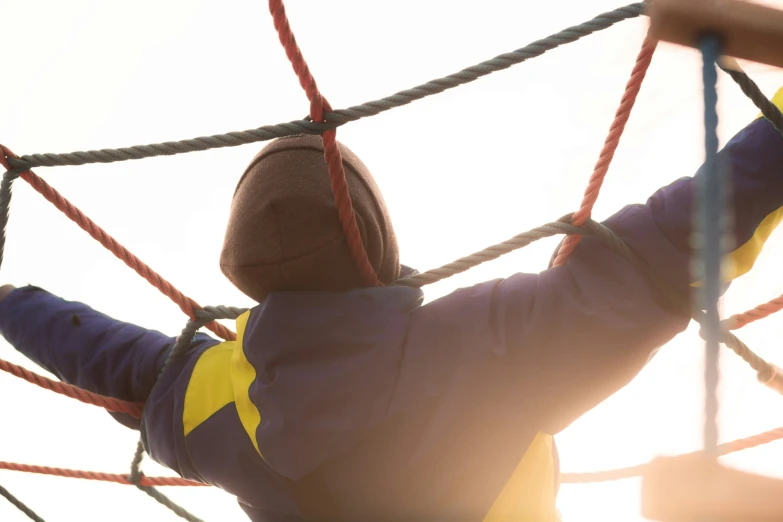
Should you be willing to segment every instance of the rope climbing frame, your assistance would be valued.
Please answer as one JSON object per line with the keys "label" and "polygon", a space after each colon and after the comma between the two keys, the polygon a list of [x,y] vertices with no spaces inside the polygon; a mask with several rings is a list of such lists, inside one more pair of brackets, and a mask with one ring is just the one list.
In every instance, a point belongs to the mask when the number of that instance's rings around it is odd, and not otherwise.
{"label": "rope climbing frame", "polygon": [[[269,9],[280,40],[311,106],[308,118],[242,131],[177,141],[115,149],[107,149],[58,154],[32,154],[19,157],[0,144],[0,163],[6,170],[0,189],[0,264],[4,250],[12,183],[19,176],[95,239],[177,304],[190,319],[163,366],[185,353],[198,328],[206,326],[223,339],[235,339],[235,334],[215,321],[235,318],[245,310],[229,307],[201,307],[141,261],[32,171],[33,167],[107,163],[235,146],[303,133],[321,134],[340,221],[362,281],[369,286],[380,284],[364,250],[352,207],[336,138],[336,127],[389,110],[467,83],[541,55],[560,46],[646,13],[647,4],[642,2],[626,5],[514,51],[498,56],[445,77],[361,105],[334,111],[320,91],[295,40],[282,0],[269,0]],[[393,283],[419,287],[439,281],[546,237],[567,234],[553,265],[564,265],[584,234],[595,237],[637,266],[642,265],[611,231],[591,219],[591,213],[660,38],[680,42],[660,20],[644,41],[578,211],[446,265]],[[708,271],[705,292],[711,292],[706,314],[695,310],[694,318],[704,326],[709,347],[707,388],[709,398],[717,385],[717,345],[722,342],[743,358],[757,373],[759,380],[783,393],[783,377],[776,368],[756,355],[730,331],[783,309],[783,296],[721,322],[717,315],[715,287],[715,264]],[[129,476],[0,462],[0,469],[133,485],[190,522],[200,520],[154,489],[160,486],[200,486],[204,484],[177,478],[145,477],[140,468],[144,450],[139,442],[132,462]],[[123,412],[140,419],[144,406],[94,394],[41,376],[0,359],[0,369],[45,388],[112,411]],[[783,439],[783,427],[719,446],[714,415],[718,409],[715,401],[707,415],[705,445],[720,455]],[[783,114],[765,98],[753,81],[741,71],[725,70],[777,128],[783,129]],[[647,465],[589,474],[563,474],[563,482],[591,482],[637,476]],[[718,149],[714,131],[718,116],[709,110],[714,100],[705,105],[708,159]],[[42,519],[1,486],[0,493],[34,521]],[[713,70],[719,54],[715,40],[705,58]],[[747,46],[731,47],[738,57],[760,57]],[[704,201],[718,203],[707,210],[721,216],[722,203],[709,192]],[[651,6],[667,14],[668,0],[658,0]],[[705,95],[714,85],[714,75],[705,84]],[[719,227],[707,234],[719,239],[722,232]],[[720,259],[712,251],[704,259]],[[700,6],[708,0],[693,0]],[[709,249],[715,250],[715,242],[709,242]]]}

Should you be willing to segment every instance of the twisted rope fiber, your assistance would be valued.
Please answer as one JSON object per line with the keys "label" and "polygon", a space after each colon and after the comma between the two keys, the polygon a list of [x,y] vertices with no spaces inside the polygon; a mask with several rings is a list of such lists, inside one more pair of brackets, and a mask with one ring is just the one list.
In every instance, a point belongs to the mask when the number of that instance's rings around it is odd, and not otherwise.
{"label": "twisted rope fiber", "polygon": [[[322,137],[325,159],[327,163],[331,186],[335,201],[339,220],[353,260],[358,270],[362,283],[368,286],[377,286],[381,285],[376,273],[370,262],[362,240],[353,208],[341,155],[336,140],[336,129],[331,129],[323,132]],[[313,121],[323,122],[325,110],[331,112],[331,106],[319,90],[306,62],[298,46],[288,20],[282,0],[269,0],[268,4],[279,39],[310,102],[310,117]]]}
{"label": "twisted rope fiber", "polygon": [[783,114],[780,109],[765,96],[758,86],[746,73],[734,70],[729,68],[721,67],[722,70],[728,74],[739,86],[746,95],[760,110],[765,118],[783,135]]}
{"label": "twisted rope fiber", "polygon": [[[630,251],[626,244],[607,227],[590,219],[580,228],[572,224],[573,214],[569,214],[556,221],[517,235],[510,239],[437,268],[398,280],[393,284],[398,285],[420,287],[437,282],[523,247],[535,241],[561,233],[587,235],[592,235],[633,265],[647,278],[653,288],[665,302],[680,309],[688,307],[686,299],[665,286],[634,253]],[[743,342],[730,332],[719,330],[719,340],[745,361],[757,374],[758,381],[767,382],[776,374],[774,367],[756,354]],[[691,310],[692,318],[704,327],[707,322],[705,314],[698,310]]]}
{"label": "twisted rope fiber", "polygon": [[[640,476],[649,465],[648,463],[610,470],[591,472],[563,473],[561,477],[561,483],[590,483],[612,481]],[[783,439],[783,426],[762,433],[718,445],[716,450],[717,456],[724,456],[733,453],[767,444],[778,440]],[[704,450],[698,450],[680,455],[685,456],[700,454]]]}
{"label": "twisted rope fiber", "polygon": [[[12,192],[12,187],[14,180],[18,178],[25,170],[19,168],[6,171],[0,183],[0,265],[4,258],[6,229],[8,224],[10,208],[8,203],[10,200]],[[4,162],[1,157],[0,162]]]}
{"label": "twisted rope fiber", "polygon": [[[7,361],[0,359],[0,369],[43,388],[89,404],[100,406],[112,411],[129,414],[137,419],[141,417],[141,407],[137,404],[97,394],[66,383],[55,381],[42,376]],[[26,175],[23,169],[13,169],[6,172],[0,184],[0,265],[3,259],[5,246],[5,231],[7,226],[9,214],[9,205],[12,192],[12,183],[17,177]],[[9,151],[3,148],[4,155],[0,157],[0,163],[5,164],[5,157]]]}
{"label": "twisted rope fiber", "polygon": [[[198,329],[217,319],[235,319],[248,310],[240,308],[223,306],[214,307],[210,306],[200,310],[195,311],[196,318],[189,320],[166,357],[153,386],[152,394],[157,383],[170,364],[185,354],[192,344],[193,339]],[[143,473],[140,468],[144,453],[144,445],[140,437],[131,465],[131,471],[128,480],[139,489],[144,492],[179,516],[191,522],[204,522],[196,517],[161,493],[152,487],[143,483]]]}
{"label": "twisted rope fiber", "polygon": [[[646,37],[643,42],[613,121],[586,189],[579,210],[574,214],[573,223],[577,226],[581,226],[590,218],[601,188],[619,144],[645,77],[650,65],[657,46],[657,41]],[[580,235],[568,235],[561,245],[552,266],[560,266],[564,264],[582,239]]]}
{"label": "twisted rope fiber", "polygon": [[437,268],[418,274],[397,280],[394,284],[406,286],[419,287],[435,283],[502,256],[513,251],[524,247],[538,240],[560,234],[582,234],[586,233],[597,236],[605,242],[611,244],[612,248],[619,250],[625,245],[607,228],[591,220],[585,223],[584,227],[578,227],[572,224],[572,215],[569,214],[554,222],[548,223],[517,235],[507,240],[479,251]]}
{"label": "twisted rope fiber", "polygon": [[[199,306],[196,302],[184,295],[120,244],[44,181],[32,172],[21,169],[10,169],[3,177],[0,187],[0,265],[3,259],[13,180],[20,176],[103,245],[148,281],[177,303],[183,311],[192,315],[194,306]],[[108,410],[128,414],[136,418],[141,418],[141,405],[100,395],[68,384],[46,378],[8,361],[0,360],[0,369],[39,386],[85,403],[103,407]],[[214,322],[209,325],[213,331],[224,338],[236,338],[233,333],[222,325]],[[0,158],[0,163],[7,167],[7,157],[13,157],[13,152],[0,145],[3,154]]]}
{"label": "twisted rope fiber", "polygon": [[202,520],[188,512],[188,511],[174,502],[151,486],[144,485],[142,481],[143,475],[139,468],[143,455],[144,449],[141,441],[138,442],[132,465],[132,470],[129,479],[138,489],[142,491],[167,508],[180,517],[192,522],[204,522]]}
{"label": "twisted rope fiber", "polygon": [[702,69],[704,94],[705,164],[707,175],[703,177],[697,187],[695,202],[694,230],[701,232],[702,239],[695,250],[696,281],[703,279],[703,285],[697,289],[698,310],[704,310],[702,327],[705,344],[705,394],[704,449],[711,455],[717,447],[719,436],[719,428],[717,418],[719,406],[718,396],[720,343],[722,336],[719,304],[721,289],[721,268],[727,236],[729,218],[726,211],[727,201],[727,173],[719,159],[718,120],[717,64],[722,49],[717,35],[707,35],[699,41],[703,64]]}
{"label": "twisted rope fiber", "polygon": [[[202,308],[196,301],[182,293],[167,280],[132,253],[41,178],[30,172],[22,175],[23,179],[81,228],[119,259],[171,300],[189,317],[194,317],[194,310]],[[220,323],[213,323],[206,326],[223,340],[236,340],[236,335]]]}
{"label": "twisted rope fiber", "polygon": [[4,371],[47,390],[78,400],[84,403],[99,406],[113,412],[129,414],[136,419],[140,419],[143,406],[142,404],[125,401],[91,392],[66,383],[50,379],[7,361],[0,359],[0,370]]}
{"label": "twisted rope fiber", "polygon": [[186,351],[190,348],[196,332],[202,327],[217,319],[225,319],[234,320],[242,314],[248,311],[248,309],[228,306],[207,306],[202,309],[195,311],[196,318],[189,320],[176,340],[172,348],[170,349],[158,375],[158,380],[172,362],[184,355]]}
{"label": "twisted rope fiber", "polygon": [[[190,317],[194,317],[194,310],[201,308],[197,302],[183,294],[168,281],[133,254],[41,178],[31,171],[21,171],[15,169],[7,172],[0,187],[0,251],[0,265],[2,262],[6,236],[5,228],[7,223],[11,197],[11,183],[19,175],[58,209],[123,262],[157,289],[177,304],[184,313]],[[224,340],[235,340],[235,334],[219,323],[212,323],[207,327]],[[12,151],[0,144],[0,162],[4,167],[9,168],[9,162],[16,157]]]}
{"label": "twisted rope fiber", "polygon": [[[4,470],[39,474],[96,481],[110,482],[122,485],[136,485],[128,479],[128,475],[115,474],[53,467],[22,464],[0,461],[0,469]],[[145,486],[190,486],[203,487],[210,485],[177,477],[151,477],[141,476],[141,484]]]}
{"label": "twisted rope fiber", "polygon": [[[44,474],[63,477],[110,482],[122,485],[135,485],[124,475],[19,464],[0,461],[0,469],[20,472]],[[648,466],[649,462],[637,465],[603,471],[561,473],[561,483],[591,483],[618,480],[640,476]],[[720,444],[717,451],[719,456],[723,456],[763,445],[783,439],[783,426],[744,438]],[[141,476],[142,485],[153,486],[186,486],[209,487],[211,485],[172,477],[151,477]],[[681,456],[694,455],[702,452],[702,449],[679,455]]]}
{"label": "twisted rope fiber", "polygon": [[[187,302],[185,296],[177,291],[171,285],[134,256],[85,216],[75,207],[50,187],[48,191],[42,192],[46,197],[62,210],[64,205],[67,209],[66,214],[87,230],[84,225],[92,225],[89,232],[139,273],[139,269],[146,269],[147,275],[155,275],[159,284],[165,283],[170,290],[182,297],[181,302]],[[131,478],[134,485],[179,516],[191,522],[203,522],[190,513],[144,482],[139,467],[144,450],[140,441],[136,452],[138,457],[133,459],[131,471]],[[20,175],[28,175],[32,181],[38,181],[43,188],[48,185],[31,172],[22,173],[20,169],[13,169],[6,173],[0,186],[0,230],[0,264],[5,242],[5,232],[10,207],[11,185],[14,179]],[[48,380],[44,381],[30,381],[40,385],[49,384],[53,390],[93,404],[112,406],[112,409],[123,409],[127,403],[115,399],[103,398],[95,394],[88,396],[86,392],[75,387]],[[6,158],[14,154],[3,146],[0,162],[6,163]],[[128,412],[140,418],[141,416],[138,406],[131,404]],[[227,333],[229,338],[234,334],[218,324]],[[202,326],[210,323],[217,324],[212,321],[205,321]],[[126,254],[125,258],[119,256],[118,252]],[[195,312],[191,305],[191,314],[195,317]],[[155,286],[155,281],[145,277],[149,281]],[[101,238],[111,242],[108,246]],[[136,261],[136,267],[128,261]],[[25,506],[14,503],[21,509]],[[36,375],[29,372],[25,372],[31,376]],[[93,232],[100,235],[100,240]],[[17,367],[24,374],[24,370]],[[112,246],[118,247],[112,250]],[[195,305],[195,301],[190,300]]]}
{"label": "twisted rope fiber", "polygon": [[738,329],[758,320],[765,318],[783,309],[783,295],[782,295],[743,313],[735,314],[725,320],[729,329]]}
{"label": "twisted rope fiber", "polygon": [[401,91],[391,96],[346,109],[336,111],[327,115],[329,121],[344,123],[383,112],[473,81],[484,76],[497,72],[541,55],[565,44],[571,43],[583,37],[608,28],[622,21],[638,17],[644,13],[646,2],[639,2],[627,5],[599,15],[590,20],[563,30],[555,34],[536,41],[520,49],[504,54],[436,80],[431,81],[408,90]]}
{"label": "twisted rope fiber", "polygon": [[53,153],[25,155],[18,158],[10,158],[10,165],[15,168],[30,168],[44,166],[80,165],[92,163],[107,163],[159,156],[165,156],[224,147],[237,146],[301,133],[318,134],[346,123],[387,111],[467,83],[539,56],[561,46],[610,27],[620,22],[638,17],[644,13],[645,2],[638,2],[601,14],[586,22],[573,26],[514,51],[500,55],[442,78],[433,80],[408,90],[404,90],[384,98],[333,112],[325,112],[324,116],[329,123],[310,121],[306,119],[266,126],[255,129],[183,140],[123,148],[83,151],[61,154]]}
{"label": "twisted rope fiber", "polygon": [[44,520],[28,507],[13,495],[6,489],[0,485],[0,495],[7,499],[9,502],[35,522],[45,522]]}
{"label": "twisted rope fiber", "polygon": [[[720,334],[719,340],[744,360],[752,369],[756,371],[758,380],[765,383],[769,381],[775,374],[775,367],[756,354],[742,341],[731,332],[725,331]],[[696,319],[702,325],[706,324],[703,319]]]}

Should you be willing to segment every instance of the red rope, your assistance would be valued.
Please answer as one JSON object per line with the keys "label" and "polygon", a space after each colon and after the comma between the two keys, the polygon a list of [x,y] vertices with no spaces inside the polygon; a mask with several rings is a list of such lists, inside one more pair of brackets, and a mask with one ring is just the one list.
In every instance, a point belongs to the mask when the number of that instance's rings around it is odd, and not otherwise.
{"label": "red rope", "polygon": [[[201,308],[196,302],[182,293],[119,243],[46,182],[30,170],[20,176],[73,221],[159,290],[175,302],[191,318],[195,318],[194,310]],[[132,415],[137,419],[141,418],[143,405],[127,402],[93,393],[68,384],[52,380],[34,373],[22,367],[0,359],[0,369],[46,389],[86,403],[100,406],[109,410]],[[224,339],[231,340],[236,338],[235,334],[219,323],[213,322],[206,326]],[[0,145],[0,163],[5,169],[10,169],[7,158],[17,156],[5,146]]]}
{"label": "red rope", "polygon": [[[339,219],[352,257],[357,267],[363,284],[370,286],[381,286],[376,273],[369,260],[364,246],[353,209],[341,156],[336,140],[336,129],[324,131],[322,136],[326,161],[328,166],[332,190],[334,195]],[[324,122],[324,114],[332,110],[330,104],[320,92],[292,32],[282,0],[269,0],[269,10],[272,15],[274,26],[288,58],[310,103],[310,116],[314,122]]]}
{"label": "red rope", "polygon": [[[123,246],[41,178],[31,171],[27,171],[20,176],[56,207],[91,236],[142,277],[177,304],[184,313],[192,319],[196,318],[193,310],[202,308],[192,299],[186,296],[165,279]],[[233,332],[216,321],[205,325],[222,339],[233,340],[237,337]],[[4,156],[0,156],[0,162],[6,169],[10,169],[6,157],[18,157],[5,146],[0,145]]]}
{"label": "red rope", "polygon": [[783,295],[780,296],[743,313],[733,315],[726,320],[729,325],[729,329],[733,330],[738,329],[758,320],[766,317],[783,309]]}
{"label": "red rope", "polygon": [[0,359],[0,369],[43,388],[78,400],[85,403],[103,407],[110,411],[121,413],[126,413],[137,419],[141,418],[143,408],[143,404],[128,402],[87,391],[72,385],[57,381],[52,380],[7,361]]}
{"label": "red rope", "polygon": [[[594,472],[574,473],[563,473],[561,476],[561,483],[591,483],[608,481],[636,477],[641,475],[649,464],[642,464],[633,466],[611,470]],[[783,439],[783,427],[779,427],[759,434],[718,445],[718,455],[725,455],[741,451],[747,449],[764,445],[777,440]],[[702,450],[691,452],[679,456],[699,454]]]}
{"label": "red rope", "polygon": [[[657,46],[657,41],[647,37],[643,42],[630,77],[606,139],[586,189],[579,209],[573,216],[573,225],[582,226],[591,216],[592,211],[626,125]],[[552,266],[560,266],[564,264],[581,240],[581,235],[568,235],[558,251]]]}
{"label": "red rope", "polygon": [[[43,474],[71,478],[76,478],[90,480],[112,482],[124,485],[135,485],[124,475],[87,471],[12,463],[0,461],[0,469],[23,472]],[[205,484],[176,477],[149,477],[143,476],[141,480],[141,485],[146,486],[210,486],[209,484]]]}
{"label": "red rope", "polygon": [[[82,479],[113,482],[125,485],[132,485],[124,475],[20,464],[5,462],[0,461],[0,469]],[[649,464],[642,464],[628,467],[596,472],[572,473],[562,473],[561,478],[561,483],[592,483],[623,479],[640,476]],[[725,443],[718,446],[718,455],[725,455],[760,446],[783,438],[783,426],[775,429],[745,438]],[[142,485],[157,486],[207,486],[209,485],[180,478],[158,477],[142,477]],[[690,455],[698,453],[703,450],[683,454]]]}

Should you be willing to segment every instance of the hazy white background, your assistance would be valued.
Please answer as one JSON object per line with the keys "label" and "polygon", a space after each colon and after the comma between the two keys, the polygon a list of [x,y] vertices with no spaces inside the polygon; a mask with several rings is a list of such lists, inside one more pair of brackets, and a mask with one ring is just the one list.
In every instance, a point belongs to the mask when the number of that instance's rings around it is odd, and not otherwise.
{"label": "hazy white background", "polygon": [[[246,129],[303,117],[309,107],[275,34],[264,0],[181,1],[0,0],[2,67],[0,74],[0,140],[18,154],[56,152],[136,145]],[[396,225],[405,263],[427,269],[576,210],[649,22],[644,16],[464,87],[340,128],[337,135],[371,167],[386,196]],[[618,0],[486,1],[406,0],[380,3],[355,0],[287,1],[293,30],[323,92],[336,109],[375,99],[503,53],[624,4]],[[201,304],[252,305],[219,272],[218,259],[232,191],[244,167],[263,143],[117,164],[36,169],[38,173],[137,255]],[[634,382],[558,436],[564,471],[596,470],[639,463],[658,455],[690,451],[701,446],[703,395],[702,343],[693,327],[671,342]],[[69,299],[81,300],[111,315],[176,335],[185,323],[179,309],[111,255],[23,182],[16,182],[1,282],[37,284]],[[661,44],[594,213],[601,220],[627,203],[644,201],[656,188],[697,169],[704,158],[700,58],[695,51]],[[0,461],[126,473],[137,437],[100,410],[56,395],[5,374],[0,375]],[[2,471],[0,482],[50,522],[176,520],[175,516],[132,487]],[[720,416],[722,441],[745,436],[781,425],[780,398],[755,382],[753,373],[731,353],[724,350]],[[639,480],[563,487],[558,503],[567,521],[639,521]],[[725,299],[725,313],[739,312],[783,292],[779,264],[783,251],[783,235],[775,233],[753,271],[735,284]],[[543,269],[558,239],[551,239],[427,289],[428,299],[485,279]],[[215,489],[163,488],[166,493],[206,521],[245,521],[233,498]],[[758,113],[730,79],[720,76],[720,131],[722,144]],[[774,317],[741,330],[741,338],[762,355],[779,363],[783,317]],[[781,477],[782,444],[772,444],[725,459],[734,466]],[[783,83],[783,71],[748,63],[746,68],[770,97]],[[28,520],[8,503],[0,501],[0,521]],[[34,368],[3,342],[0,357]],[[146,460],[143,468],[151,475],[168,472]]]}

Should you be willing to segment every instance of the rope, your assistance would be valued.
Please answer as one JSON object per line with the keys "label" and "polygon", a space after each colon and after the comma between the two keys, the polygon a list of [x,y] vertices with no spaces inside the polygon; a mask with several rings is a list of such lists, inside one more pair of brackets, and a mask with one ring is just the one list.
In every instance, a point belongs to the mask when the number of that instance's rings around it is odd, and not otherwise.
{"label": "rope", "polygon": [[766,317],[783,309],[783,295],[780,296],[743,313],[733,315],[726,319],[729,329],[738,329],[758,320]]}
{"label": "rope", "polygon": [[[0,190],[0,243],[0,263],[2,263],[2,254],[5,244],[5,226],[7,222],[11,196],[11,185],[17,173],[37,191],[114,255],[178,305],[183,312],[190,317],[194,317],[194,310],[201,308],[194,300],[186,296],[117,241],[109,234],[84,214],[74,205],[41,178],[31,171],[10,170],[4,177]],[[235,334],[222,325],[214,323],[207,326],[217,335],[226,340],[235,340]],[[0,145],[0,164],[9,169],[9,163],[18,157],[7,147]]]}
{"label": "rope", "polygon": [[[332,191],[334,195],[339,219],[353,260],[363,283],[368,286],[380,286],[381,284],[365,250],[353,208],[341,155],[336,140],[336,129],[329,129],[322,133],[325,157],[328,167]],[[274,26],[288,58],[310,102],[310,118],[316,122],[324,122],[324,113],[332,111],[331,106],[319,90],[306,62],[297,44],[289,23],[282,0],[269,0],[269,10],[273,17]]]}
{"label": "rope", "polygon": [[485,76],[508,68],[544,54],[549,51],[615,25],[620,22],[638,17],[644,13],[645,2],[637,2],[602,14],[586,22],[573,26],[514,51],[500,55],[452,74],[394,94],[384,98],[333,112],[325,112],[324,116],[329,123],[316,122],[306,119],[266,126],[255,129],[184,140],[123,148],[82,151],[63,154],[52,153],[27,155],[10,159],[10,165],[15,168],[30,168],[42,166],[82,165],[92,163],[108,163],[185,153],[248,144],[301,133],[318,134],[349,122],[381,113],[471,82]]}
{"label": "rope", "polygon": [[[7,225],[9,218],[9,205],[4,202],[9,202],[11,197],[13,181],[23,173],[23,169],[11,169],[4,173],[0,186],[0,239],[5,238]],[[5,242],[3,239],[0,243],[0,265],[4,258],[5,246]]]}
{"label": "rope", "polygon": [[[196,317],[188,321],[180,336],[176,340],[174,345],[169,351],[160,370],[150,395],[154,392],[157,382],[170,365],[173,362],[185,354],[192,344],[193,339],[198,329],[217,319],[235,319],[248,310],[234,307],[220,306],[216,307],[207,307],[202,310],[195,311]],[[179,516],[191,522],[204,522],[149,485],[144,484],[143,479],[144,477],[140,467],[144,452],[144,445],[140,437],[131,465],[131,472],[128,480],[139,489],[144,492]]]}
{"label": "rope", "polygon": [[548,223],[517,235],[507,240],[437,268],[418,274],[397,280],[394,284],[406,286],[420,287],[434,283],[466,271],[488,261],[494,260],[508,253],[526,246],[538,240],[560,234],[589,234],[598,236],[605,242],[610,243],[614,249],[622,248],[621,241],[605,227],[592,221],[585,223],[584,228],[572,225],[572,215],[566,215],[557,221]]}
{"label": "rope", "polygon": [[718,158],[718,123],[717,62],[720,58],[720,44],[717,36],[710,35],[701,39],[700,44],[703,60],[705,148],[705,175],[697,186],[695,202],[694,230],[699,232],[702,239],[696,242],[693,265],[696,269],[694,280],[703,280],[703,285],[697,289],[698,309],[705,311],[701,324],[705,341],[705,400],[704,445],[706,451],[712,455],[718,443],[718,386],[720,374],[719,362],[721,333],[719,304],[721,289],[721,272],[728,216],[725,210],[727,199],[726,191],[727,175]]}
{"label": "rope", "polygon": [[[63,477],[110,482],[122,485],[133,485],[126,475],[93,472],[10,463],[0,461],[0,469],[12,471],[43,474]],[[561,474],[561,483],[596,483],[636,477],[641,475],[649,465],[649,462],[631,466],[609,470],[586,472],[567,472]],[[723,456],[768,444],[783,439],[783,426],[771,430],[718,445],[716,454]],[[211,485],[179,478],[159,477],[150,477],[142,476],[141,481],[143,485],[152,486],[190,486],[211,487]],[[686,456],[700,453],[704,450],[698,450],[682,454],[678,456]]]}
{"label": "rope", "polygon": [[[394,285],[420,287],[437,282],[523,247],[535,241],[558,234],[585,234],[593,236],[636,267],[649,281],[653,289],[666,303],[681,309],[688,307],[687,299],[662,284],[650,271],[628,248],[626,244],[607,227],[590,219],[580,228],[572,224],[573,215],[566,215],[558,220],[519,234],[512,238],[442,266],[425,272],[397,280]],[[758,380],[767,384],[775,374],[774,367],[756,354],[743,342],[729,331],[720,330],[718,339],[745,361],[757,374]],[[699,310],[691,310],[692,319],[704,326],[707,322],[705,314]]]}
{"label": "rope", "polygon": [[177,338],[172,348],[170,349],[158,375],[158,380],[171,363],[184,355],[191,345],[196,332],[202,327],[217,319],[225,319],[234,320],[249,309],[225,306],[208,306],[195,312],[196,317],[188,321],[185,327]]}
{"label": "rope", "polygon": [[[561,483],[593,483],[617,480],[640,476],[648,467],[649,463],[609,470],[590,472],[562,473],[561,478]],[[716,449],[717,456],[724,456],[733,453],[767,444],[771,442],[783,439],[783,426],[772,430],[745,438],[736,440],[718,445]],[[703,452],[703,449],[679,455],[680,456],[696,455]]]}
{"label": "rope", "polygon": [[[646,37],[643,42],[613,121],[593,172],[590,178],[579,209],[574,215],[573,224],[580,227],[590,218],[604,180],[607,174],[645,77],[650,65],[657,46],[657,41]],[[560,266],[564,264],[581,240],[581,235],[570,235],[565,238],[554,260],[553,266]]]}
{"label": "rope", "polygon": [[196,517],[161,493],[154,488],[143,483],[143,474],[140,470],[140,464],[143,458],[144,448],[141,439],[137,445],[131,467],[131,474],[129,477],[130,482],[142,491],[178,516],[192,522],[204,522],[200,518]]}
{"label": "rope", "polygon": [[[757,372],[757,377],[759,381],[766,383],[774,376],[775,370],[773,366],[753,352],[746,344],[730,332],[722,332],[720,340],[723,343],[745,361],[751,368]],[[704,319],[696,319],[703,326]]]}
{"label": "rope", "polygon": [[565,29],[555,34],[536,41],[520,49],[504,54],[452,74],[378,100],[335,112],[327,115],[328,120],[344,123],[379,114],[393,108],[399,107],[435,94],[441,93],[449,89],[463,85],[482,77],[542,55],[565,44],[572,43],[584,37],[608,28],[622,21],[635,18],[643,14],[646,6],[646,2],[636,2],[599,15],[588,21]]}
{"label": "rope", "polygon": [[31,519],[37,522],[45,522],[44,520],[18,499],[14,496],[6,489],[0,485],[0,495],[7,499],[9,502],[21,511]]}
{"label": "rope", "polygon": [[[11,471],[39,474],[69,478],[73,478],[96,481],[110,482],[122,485],[136,485],[128,479],[128,475],[115,474],[42,466],[22,464],[0,461],[0,469]],[[142,476],[140,481],[143,486],[209,486],[209,484],[188,480],[177,477],[150,477]]]}
{"label": "rope", "polygon": [[0,370],[4,371],[47,390],[78,400],[84,403],[99,406],[113,412],[128,414],[137,419],[141,418],[143,405],[125,401],[91,392],[69,384],[47,378],[7,361],[0,359]]}
{"label": "rope", "polygon": [[783,114],[780,109],[765,96],[755,82],[745,73],[741,71],[737,71],[726,67],[721,67],[740,87],[743,92],[760,110],[765,118],[783,135]]}

